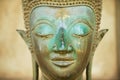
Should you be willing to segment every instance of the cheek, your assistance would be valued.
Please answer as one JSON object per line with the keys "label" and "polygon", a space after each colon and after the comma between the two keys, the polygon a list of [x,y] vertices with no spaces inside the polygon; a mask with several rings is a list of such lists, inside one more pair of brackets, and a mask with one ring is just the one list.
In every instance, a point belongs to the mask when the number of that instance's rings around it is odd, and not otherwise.
{"label": "cheek", "polygon": [[48,44],[47,46],[48,42],[49,41],[43,40],[37,37],[33,37],[32,43],[33,43],[34,50],[35,54],[43,56],[47,56],[48,52],[49,52],[48,49]]}
{"label": "cheek", "polygon": [[87,44],[88,43],[86,38],[81,39],[75,40],[74,39],[73,44],[74,50],[79,54],[84,52],[86,50]]}
{"label": "cheek", "polygon": [[[81,63],[83,60],[85,56],[87,49],[87,39],[83,38],[85,39],[81,39],[77,42],[79,43],[76,43],[76,51],[75,49],[76,52],[77,57],[78,55],[77,59],[79,63]],[[79,61],[80,61],[81,62],[79,62]]]}
{"label": "cheek", "polygon": [[76,55],[78,55],[79,59],[83,59],[82,58],[86,56],[84,55],[89,55],[91,52],[91,48],[92,40],[91,42],[92,38],[92,35],[85,37],[78,40],[74,40],[73,42],[74,46],[73,45]]}

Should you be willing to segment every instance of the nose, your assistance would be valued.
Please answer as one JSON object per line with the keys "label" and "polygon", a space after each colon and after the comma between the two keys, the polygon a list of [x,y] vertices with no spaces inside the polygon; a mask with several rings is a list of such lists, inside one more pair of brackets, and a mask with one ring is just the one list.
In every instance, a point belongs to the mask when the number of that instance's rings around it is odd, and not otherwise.
{"label": "nose", "polygon": [[68,39],[69,40],[66,33],[65,29],[61,27],[56,35],[54,47],[53,45],[53,51],[56,53],[63,53],[61,54],[70,53],[72,51],[72,47],[73,46],[69,45]]}

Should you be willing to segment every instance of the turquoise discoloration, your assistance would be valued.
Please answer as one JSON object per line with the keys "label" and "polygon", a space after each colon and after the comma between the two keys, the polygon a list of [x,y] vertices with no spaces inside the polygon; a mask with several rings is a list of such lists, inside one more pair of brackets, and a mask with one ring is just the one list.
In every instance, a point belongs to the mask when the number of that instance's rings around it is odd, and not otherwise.
{"label": "turquoise discoloration", "polygon": [[38,36],[41,35],[45,35],[54,34],[53,29],[49,24],[46,24],[42,23],[44,24],[39,24],[39,26],[34,29],[34,31]]}
{"label": "turquoise discoloration", "polygon": [[90,30],[89,26],[86,24],[82,23],[78,23],[74,25],[73,25],[71,30],[69,31],[73,34],[70,35],[72,35],[79,38],[82,37],[83,37],[89,34]]}

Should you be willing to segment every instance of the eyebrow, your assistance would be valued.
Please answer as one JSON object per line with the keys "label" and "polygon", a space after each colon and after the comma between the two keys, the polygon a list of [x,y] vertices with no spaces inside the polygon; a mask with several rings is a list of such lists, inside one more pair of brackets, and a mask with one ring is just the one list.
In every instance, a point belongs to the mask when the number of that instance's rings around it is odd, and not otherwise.
{"label": "eyebrow", "polygon": [[82,23],[83,23],[87,25],[93,30],[94,30],[92,26],[89,22],[88,20],[81,18],[77,18],[79,19],[74,20],[72,24],[79,23],[77,22]]}
{"label": "eyebrow", "polygon": [[[32,28],[31,29],[32,31],[39,25],[44,23],[50,25],[51,27],[55,27],[55,24],[51,21],[47,19],[38,19],[35,24],[35,26],[34,24]],[[94,30],[92,26],[87,19],[81,18],[77,18],[79,19],[76,19],[68,25],[69,27],[72,23],[72,25],[78,23],[83,23],[87,25],[93,30]]]}
{"label": "eyebrow", "polygon": [[44,19],[40,19],[36,21],[35,25],[32,25],[34,26],[30,29],[33,31],[39,24],[43,24],[44,23],[50,25],[52,27],[56,26],[53,24],[52,23],[50,20]]}

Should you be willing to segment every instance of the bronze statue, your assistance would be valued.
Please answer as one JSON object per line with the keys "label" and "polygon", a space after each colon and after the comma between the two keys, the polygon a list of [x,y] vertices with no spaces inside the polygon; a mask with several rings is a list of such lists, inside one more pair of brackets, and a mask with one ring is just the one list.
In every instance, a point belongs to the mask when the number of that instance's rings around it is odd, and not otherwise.
{"label": "bronze statue", "polygon": [[17,30],[25,41],[29,48],[31,52],[33,61],[33,78],[34,80],[38,80],[38,75],[39,71],[38,68],[40,67],[42,73],[42,77],[41,80],[82,80],[82,75],[84,70],[86,69],[86,72],[87,80],[91,80],[91,68],[93,55],[96,48],[103,37],[108,30],[107,29],[99,31],[98,32],[101,18],[101,10],[102,0],[23,0],[22,3],[23,3],[23,7],[25,24],[27,30],[25,31],[21,30]]}

